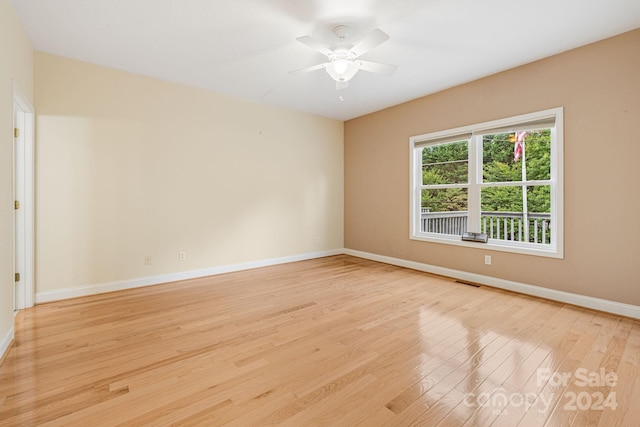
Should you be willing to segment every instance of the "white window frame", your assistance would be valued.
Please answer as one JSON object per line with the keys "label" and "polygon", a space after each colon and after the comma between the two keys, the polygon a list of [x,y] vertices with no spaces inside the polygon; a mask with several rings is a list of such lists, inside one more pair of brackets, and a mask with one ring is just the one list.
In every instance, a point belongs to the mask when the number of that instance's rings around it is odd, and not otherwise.
{"label": "white window frame", "polygon": [[[410,137],[410,239],[438,243],[481,249],[557,258],[564,258],[563,245],[564,228],[563,223],[564,213],[563,168],[563,108],[559,107],[542,111],[430,133]],[[524,181],[500,183],[502,185],[542,184],[551,186],[551,223],[553,228],[550,245],[492,239],[485,243],[462,241],[460,236],[425,232],[420,231],[421,211],[421,192],[425,187],[422,181],[422,148],[427,144],[454,138],[458,135],[468,135],[469,171],[469,182],[460,186],[468,188],[468,231],[480,232],[480,188],[496,185],[487,185],[483,183],[482,172],[482,134],[488,134],[487,130],[504,129],[525,130],[518,127],[524,124],[543,121],[555,118],[555,126],[551,128],[551,162],[550,181]],[[446,185],[447,188],[459,185]],[[459,140],[466,140],[465,136]]]}

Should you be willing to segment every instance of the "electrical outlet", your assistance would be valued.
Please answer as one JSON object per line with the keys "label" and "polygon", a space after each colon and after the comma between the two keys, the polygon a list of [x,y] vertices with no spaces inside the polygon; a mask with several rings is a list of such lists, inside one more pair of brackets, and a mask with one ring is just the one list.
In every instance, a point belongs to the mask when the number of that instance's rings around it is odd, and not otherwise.
{"label": "electrical outlet", "polygon": [[485,255],[484,260],[486,265],[491,265],[492,262],[491,257],[490,255]]}
{"label": "electrical outlet", "polygon": [[187,257],[187,255],[185,251],[179,251],[179,261],[186,261]]}
{"label": "electrical outlet", "polygon": [[145,256],[144,259],[144,265],[152,265],[152,257],[150,256]]}

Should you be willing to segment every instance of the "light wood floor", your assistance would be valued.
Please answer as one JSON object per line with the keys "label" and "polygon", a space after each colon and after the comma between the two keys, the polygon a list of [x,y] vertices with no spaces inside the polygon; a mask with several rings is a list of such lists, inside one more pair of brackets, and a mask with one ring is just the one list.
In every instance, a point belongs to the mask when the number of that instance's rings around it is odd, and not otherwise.
{"label": "light wood floor", "polygon": [[[0,426],[200,425],[375,426],[534,426],[640,426],[640,322],[624,318],[482,287],[474,287],[422,273],[344,255],[41,305],[21,313],[17,322],[15,343],[0,367]],[[592,385],[580,383],[586,376]]]}

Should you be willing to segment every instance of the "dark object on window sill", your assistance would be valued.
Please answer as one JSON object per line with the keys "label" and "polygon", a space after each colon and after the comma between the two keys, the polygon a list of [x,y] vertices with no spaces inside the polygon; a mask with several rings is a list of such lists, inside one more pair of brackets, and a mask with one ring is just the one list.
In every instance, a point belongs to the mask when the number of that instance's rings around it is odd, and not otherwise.
{"label": "dark object on window sill", "polygon": [[487,243],[488,239],[487,234],[481,233],[468,232],[464,232],[462,235],[462,240],[465,241],[471,241],[476,242]]}

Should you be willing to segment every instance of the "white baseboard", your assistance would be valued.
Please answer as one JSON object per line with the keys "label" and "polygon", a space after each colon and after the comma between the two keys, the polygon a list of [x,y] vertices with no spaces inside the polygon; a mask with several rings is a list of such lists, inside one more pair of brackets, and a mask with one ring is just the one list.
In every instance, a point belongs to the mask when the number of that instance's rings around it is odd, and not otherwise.
{"label": "white baseboard", "polygon": [[381,255],[349,249],[345,249],[343,253],[353,256],[435,274],[506,290],[556,301],[637,319],[640,319],[640,306],[631,305],[587,296],[565,292],[517,282],[456,270]]}
{"label": "white baseboard", "polygon": [[343,249],[336,249],[297,255],[249,262],[182,272],[165,274],[96,284],[36,293],[35,300],[36,304],[49,302],[97,294],[141,287],[176,281],[191,279],[269,266],[341,254],[343,253]]}
{"label": "white baseboard", "polygon": [[[532,285],[416,262],[350,249],[337,249],[291,256],[236,264],[182,272],[117,281],[37,293],[35,299],[36,303],[42,303],[133,288],[227,273],[335,255],[344,254],[380,262],[476,283],[533,296],[633,318],[640,319],[640,306],[631,305]],[[13,334],[13,328],[6,346],[10,344]],[[0,344],[5,345],[6,337]],[[0,347],[3,352],[5,347]]]}
{"label": "white baseboard", "polygon": [[6,353],[14,338],[14,326],[11,326],[11,327],[7,333],[2,339],[0,342],[0,361],[4,357]]}

